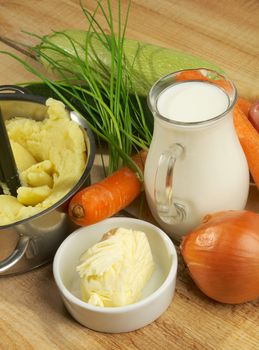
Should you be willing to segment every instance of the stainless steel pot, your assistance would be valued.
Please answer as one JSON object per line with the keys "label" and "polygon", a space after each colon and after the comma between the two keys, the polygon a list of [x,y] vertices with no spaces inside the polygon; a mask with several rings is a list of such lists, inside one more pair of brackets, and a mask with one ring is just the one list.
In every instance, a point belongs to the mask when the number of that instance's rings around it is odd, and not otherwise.
{"label": "stainless steel pot", "polygon": [[[85,120],[72,111],[70,111],[70,116],[72,120],[79,124],[84,133],[87,150],[87,163],[83,174],[77,184],[72,188],[68,194],[51,207],[33,216],[18,222],[8,225],[0,226],[0,276],[20,273],[25,272],[42,265],[46,263],[52,259],[58,247],[68,234],[69,234],[76,228],[69,219],[66,212],[69,199],[82,187],[87,184],[95,155],[95,146],[94,137]],[[0,86],[0,105],[4,118],[8,119],[19,116],[39,120],[44,119],[47,115],[47,108],[45,104],[46,99],[42,97],[32,95],[25,89],[15,86],[10,85],[6,86]]]}

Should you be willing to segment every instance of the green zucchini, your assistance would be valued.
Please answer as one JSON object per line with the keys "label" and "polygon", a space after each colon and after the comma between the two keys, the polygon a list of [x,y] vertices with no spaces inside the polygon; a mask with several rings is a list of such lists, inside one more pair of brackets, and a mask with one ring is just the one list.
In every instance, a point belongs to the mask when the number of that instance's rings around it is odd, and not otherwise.
{"label": "green zucchini", "polygon": [[[132,80],[135,91],[138,95],[146,96],[153,83],[163,76],[172,72],[184,69],[200,68],[202,67],[215,70],[220,73],[223,73],[222,69],[207,61],[189,54],[172,49],[168,49],[163,47],[125,38],[124,45],[124,54],[129,66],[131,69]],[[56,45],[56,47],[66,51],[72,55],[75,55],[75,48],[79,58],[85,59],[86,51],[86,39],[89,32],[78,30],[66,30],[63,32],[58,32],[44,37],[44,39],[41,44],[37,46],[37,51],[40,56],[40,59],[47,69],[52,69],[51,63],[44,58],[45,54],[52,60],[56,62],[62,62],[65,66],[67,58],[63,55],[61,51],[51,49],[49,43]],[[98,69],[100,62],[106,67],[109,68],[111,64],[111,54],[109,49],[105,47],[96,33],[91,33],[91,38],[87,46],[88,54],[93,69]],[[67,64],[71,70],[74,70],[70,60]],[[94,57],[98,57],[97,61]]]}

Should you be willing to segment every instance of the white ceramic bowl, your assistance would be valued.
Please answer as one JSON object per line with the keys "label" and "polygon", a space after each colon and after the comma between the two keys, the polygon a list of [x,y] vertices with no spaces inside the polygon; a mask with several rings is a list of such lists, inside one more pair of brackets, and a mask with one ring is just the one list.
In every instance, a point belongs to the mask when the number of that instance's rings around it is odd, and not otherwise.
{"label": "white ceramic bowl", "polygon": [[[112,333],[129,332],[140,328],[156,320],[168,307],[172,301],[174,295],[177,271],[177,254],[174,245],[168,236],[159,228],[145,221],[130,218],[118,217],[107,219],[99,223],[78,229],[65,239],[58,249],[54,258],[53,269],[55,280],[65,305],[70,314],[81,324],[91,329],[98,331]],[[121,307],[97,307],[80,300],[80,286],[78,273],[76,271],[76,267],[79,263],[79,259],[82,253],[101,239],[104,233],[116,227],[124,227],[142,231],[146,233],[151,247],[156,266],[153,274],[143,291],[141,300],[133,304]]]}

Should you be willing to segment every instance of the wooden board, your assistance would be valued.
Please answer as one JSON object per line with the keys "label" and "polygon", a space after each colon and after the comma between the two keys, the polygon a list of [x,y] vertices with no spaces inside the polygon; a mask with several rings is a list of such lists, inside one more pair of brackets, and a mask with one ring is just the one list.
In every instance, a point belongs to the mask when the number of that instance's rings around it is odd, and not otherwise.
{"label": "wooden board", "polygon": [[[96,349],[189,349],[259,349],[259,301],[233,306],[216,303],[203,295],[195,286],[189,277],[182,263],[180,261],[175,297],[168,310],[155,322],[135,332],[115,335],[94,332],[78,324],[69,316],[62,303],[53,279],[51,264],[19,276],[0,278],[0,349]],[[259,4],[257,0],[233,0],[225,1],[185,0],[181,1],[167,0],[134,0],[132,4],[127,36],[189,52],[213,62],[224,69],[237,86],[240,94],[252,100],[259,97],[259,66],[258,62],[259,48]],[[0,38],[7,38],[23,44],[32,44],[36,42],[34,38],[21,32],[23,30],[42,35],[54,30],[69,28],[85,28],[85,20],[78,2],[71,0],[46,0],[42,1],[30,0],[10,0],[0,2]],[[0,84],[13,84],[36,79],[31,73],[26,72],[20,64],[9,56],[0,54]],[[252,186],[247,208],[259,211],[258,190]],[[21,55],[14,47],[17,43],[7,45],[0,41],[0,49]],[[91,11],[94,7],[95,1],[84,1]],[[117,7],[117,1],[112,1],[112,7],[115,14]],[[138,213],[134,202],[132,212]],[[102,17],[97,18],[103,23]]]}

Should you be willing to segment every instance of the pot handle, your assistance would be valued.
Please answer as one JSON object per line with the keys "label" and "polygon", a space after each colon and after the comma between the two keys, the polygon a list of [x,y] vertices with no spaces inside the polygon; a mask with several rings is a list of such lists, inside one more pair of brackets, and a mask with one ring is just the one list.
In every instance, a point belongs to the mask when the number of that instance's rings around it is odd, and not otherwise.
{"label": "pot handle", "polygon": [[31,92],[26,88],[14,85],[0,85],[0,92],[8,93],[12,92],[10,93],[28,94]]}
{"label": "pot handle", "polygon": [[21,236],[17,244],[17,245],[11,255],[5,259],[1,261],[0,262],[0,274],[1,274],[8,270],[12,267],[17,263],[18,263],[25,253],[27,249],[29,244],[30,238],[26,236]]}
{"label": "pot handle", "polygon": [[179,143],[174,143],[169,149],[161,154],[159,160],[155,178],[155,189],[154,196],[156,204],[156,209],[159,216],[161,220],[168,224],[174,224],[181,223],[185,219],[186,213],[186,209],[184,205],[176,201],[173,196],[173,179],[174,167],[177,160],[182,154],[185,148]]}

